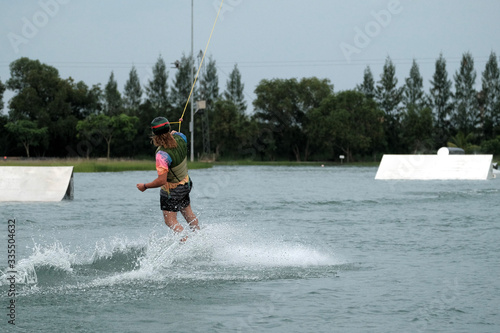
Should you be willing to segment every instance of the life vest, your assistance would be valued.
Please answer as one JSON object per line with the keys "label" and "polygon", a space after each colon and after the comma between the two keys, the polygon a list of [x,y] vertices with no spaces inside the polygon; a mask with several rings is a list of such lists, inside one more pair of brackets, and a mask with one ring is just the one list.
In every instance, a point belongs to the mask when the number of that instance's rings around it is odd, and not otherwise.
{"label": "life vest", "polygon": [[180,182],[188,175],[187,158],[187,142],[179,135],[172,134],[177,143],[177,148],[166,148],[159,146],[156,152],[161,151],[168,153],[172,161],[169,167],[169,171],[167,175],[167,183],[176,183]]}

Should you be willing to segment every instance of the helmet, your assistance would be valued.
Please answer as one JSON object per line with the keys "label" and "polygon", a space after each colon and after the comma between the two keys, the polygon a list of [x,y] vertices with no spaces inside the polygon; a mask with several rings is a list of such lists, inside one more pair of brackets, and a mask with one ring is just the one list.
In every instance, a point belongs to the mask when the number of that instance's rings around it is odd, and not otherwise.
{"label": "helmet", "polygon": [[152,130],[155,135],[159,135],[170,132],[171,129],[169,121],[164,117],[156,117],[151,123],[151,128]]}

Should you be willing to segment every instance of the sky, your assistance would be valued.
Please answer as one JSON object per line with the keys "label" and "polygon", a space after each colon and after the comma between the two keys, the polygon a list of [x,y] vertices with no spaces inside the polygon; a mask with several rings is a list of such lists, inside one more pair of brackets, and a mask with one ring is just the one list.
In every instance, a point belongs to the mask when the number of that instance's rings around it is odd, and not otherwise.
{"label": "sky", "polygon": [[[476,88],[480,90],[481,76],[491,51],[500,56],[500,1],[496,0],[226,0],[83,0],[0,0],[0,79],[3,83],[10,77],[9,64],[22,57],[27,57],[57,68],[61,78],[105,86],[112,71],[122,93],[130,71],[135,66],[143,87],[152,77],[152,67],[161,55],[167,65],[170,86],[175,75],[172,63],[191,52],[191,40],[195,56],[205,50],[220,7],[221,10],[205,55],[216,60],[220,92],[225,90],[229,74],[237,63],[245,88],[245,96],[251,113],[255,88],[262,79],[317,77],[329,79],[336,92],[354,88],[362,82],[364,69],[369,65],[375,80],[379,81],[387,56],[395,63],[399,86],[403,86],[414,58],[419,66],[426,92],[429,88],[437,59],[442,53],[447,62],[448,77],[452,80],[464,53],[469,51],[474,58],[477,75]],[[4,114],[13,92],[6,91],[4,95]],[[190,34],[193,23],[193,40]]]}

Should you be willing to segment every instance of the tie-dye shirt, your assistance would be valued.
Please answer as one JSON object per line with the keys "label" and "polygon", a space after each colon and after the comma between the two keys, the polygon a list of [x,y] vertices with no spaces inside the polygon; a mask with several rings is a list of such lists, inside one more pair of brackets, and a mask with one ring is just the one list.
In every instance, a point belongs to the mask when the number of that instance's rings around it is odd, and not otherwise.
{"label": "tie-dye shirt", "polygon": [[156,154],[156,168],[158,175],[162,175],[168,172],[169,168],[169,165],[172,161],[168,153],[160,150]]}
{"label": "tie-dye shirt", "polygon": [[[162,175],[168,172],[169,171],[169,167],[172,163],[172,159],[168,153],[160,150],[156,153],[156,168],[158,175]],[[172,135],[177,135],[181,136],[187,143],[187,139],[185,135],[181,133],[177,132],[176,132]]]}

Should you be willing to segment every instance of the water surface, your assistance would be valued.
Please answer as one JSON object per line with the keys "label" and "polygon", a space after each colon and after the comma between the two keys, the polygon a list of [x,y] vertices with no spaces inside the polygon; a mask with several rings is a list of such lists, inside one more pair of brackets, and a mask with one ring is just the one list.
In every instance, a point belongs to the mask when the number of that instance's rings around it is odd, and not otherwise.
{"label": "water surface", "polygon": [[[222,166],[211,169],[190,171],[194,184],[191,205],[200,218],[202,230],[182,245],[163,223],[157,190],[137,191],[135,183],[154,180],[155,172],[138,172],[75,174],[75,200],[56,203],[0,203],[3,230],[1,242],[7,245],[7,219],[16,218],[17,293],[15,329],[7,323],[8,290],[7,275],[2,273],[0,290],[3,310],[0,328],[20,332],[391,332],[500,332],[500,268],[499,181],[375,181],[376,168],[337,167],[294,167]],[[0,256],[0,268],[6,273],[7,249]]]}

